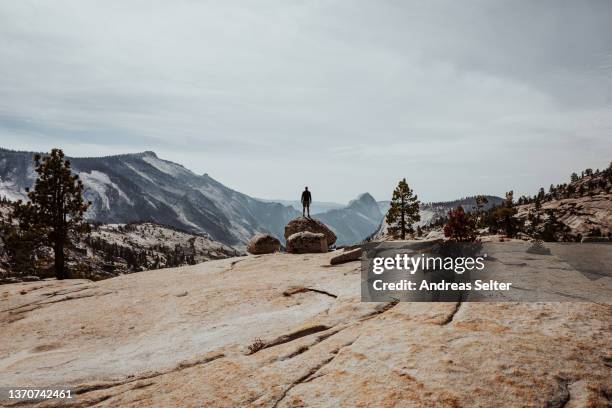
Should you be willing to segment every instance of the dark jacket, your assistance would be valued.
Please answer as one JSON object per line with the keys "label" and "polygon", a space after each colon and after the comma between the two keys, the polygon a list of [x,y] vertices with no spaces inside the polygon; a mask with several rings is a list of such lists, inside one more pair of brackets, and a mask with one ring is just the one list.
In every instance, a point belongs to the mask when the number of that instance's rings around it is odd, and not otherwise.
{"label": "dark jacket", "polygon": [[310,191],[306,190],[302,192],[301,201],[303,205],[309,205],[312,201],[312,199]]}

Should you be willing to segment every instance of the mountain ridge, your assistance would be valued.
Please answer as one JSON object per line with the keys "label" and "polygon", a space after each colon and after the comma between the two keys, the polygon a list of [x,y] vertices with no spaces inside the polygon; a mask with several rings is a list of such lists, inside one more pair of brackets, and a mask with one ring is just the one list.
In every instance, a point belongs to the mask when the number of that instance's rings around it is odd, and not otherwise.
{"label": "mountain ridge", "polygon": [[[206,173],[199,175],[180,164],[160,158],[154,151],[146,151],[96,157],[66,157],[70,161],[74,172],[79,175],[85,186],[85,198],[92,203],[87,215],[88,219],[103,223],[120,223],[149,222],[176,227],[192,233],[205,234],[217,241],[240,248],[255,234],[261,232],[270,233],[283,240],[284,227],[289,220],[302,214],[294,206],[252,197],[227,187]],[[382,218],[376,202],[369,193],[363,193],[346,205],[327,203],[335,207],[316,214],[334,230],[342,244],[359,242],[372,233]],[[43,153],[0,148],[0,196],[4,195],[11,200],[28,199],[24,189],[32,186],[36,178],[32,159],[34,155]]]}
{"label": "mountain ridge", "polygon": [[[194,233],[207,234],[214,239],[229,245],[241,246],[256,232],[268,232],[280,236],[286,223],[298,213],[294,210],[277,203],[265,203],[227,187],[207,175],[198,175],[179,164],[161,159],[152,150],[136,153],[96,157],[67,157],[70,161],[74,172],[78,174],[86,186],[85,198],[93,203],[88,218],[105,223],[119,223],[145,221],[174,226]],[[32,158],[36,152],[0,149],[0,194],[12,200],[26,198],[25,188],[32,185],[36,177],[33,168]]]}

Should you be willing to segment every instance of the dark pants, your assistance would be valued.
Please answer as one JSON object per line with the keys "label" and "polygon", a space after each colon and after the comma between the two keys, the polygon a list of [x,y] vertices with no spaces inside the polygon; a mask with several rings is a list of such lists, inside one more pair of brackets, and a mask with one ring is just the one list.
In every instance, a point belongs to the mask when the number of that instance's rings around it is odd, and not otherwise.
{"label": "dark pants", "polygon": [[310,203],[311,202],[303,202],[303,216],[305,216],[307,214],[308,217],[310,217],[309,209]]}

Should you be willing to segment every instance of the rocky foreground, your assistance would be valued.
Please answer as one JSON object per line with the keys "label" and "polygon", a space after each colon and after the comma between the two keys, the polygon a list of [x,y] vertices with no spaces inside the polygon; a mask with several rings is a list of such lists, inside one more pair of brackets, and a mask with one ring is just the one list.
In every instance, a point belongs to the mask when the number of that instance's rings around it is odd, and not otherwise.
{"label": "rocky foreground", "polygon": [[[597,303],[360,303],[360,265],[357,261],[329,267],[331,254],[276,254],[218,260],[192,266],[136,273],[97,282],[77,280],[19,283],[0,286],[0,386],[69,386],[77,394],[74,400],[37,402],[30,405],[47,406],[169,407],[173,406],[214,407],[338,407],[407,407],[610,407],[612,396],[612,305]],[[504,262],[529,263],[529,259],[502,259]]]}

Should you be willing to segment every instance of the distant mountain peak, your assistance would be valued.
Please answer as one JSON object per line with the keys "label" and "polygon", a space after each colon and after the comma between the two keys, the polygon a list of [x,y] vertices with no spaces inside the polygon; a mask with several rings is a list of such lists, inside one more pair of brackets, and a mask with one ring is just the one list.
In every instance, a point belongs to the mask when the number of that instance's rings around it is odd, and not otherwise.
{"label": "distant mountain peak", "polygon": [[377,203],[373,196],[367,192],[361,194],[354,199],[349,202],[347,206],[349,208],[353,207],[366,205],[377,206]]}
{"label": "distant mountain peak", "polygon": [[141,153],[144,156],[153,157],[158,158],[157,154],[153,151],[148,150]]}

